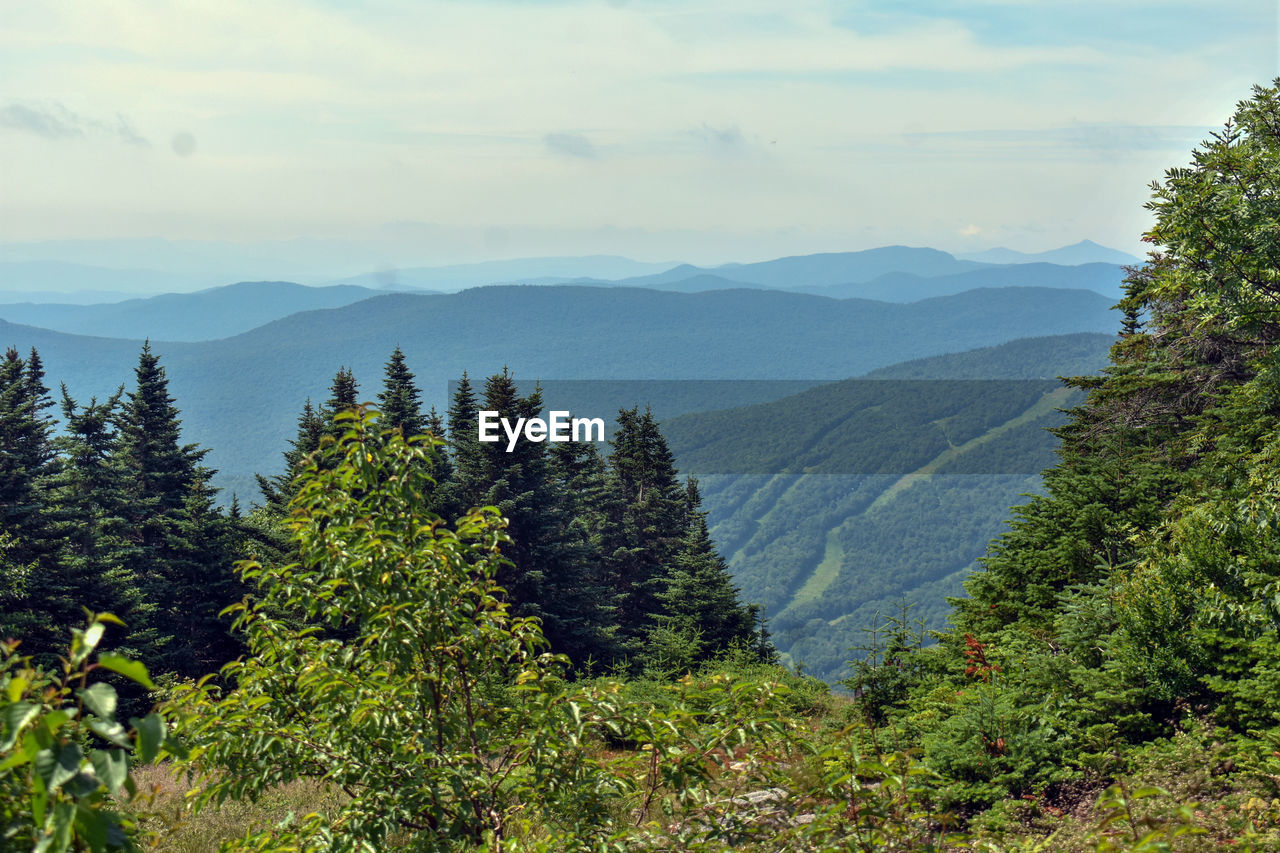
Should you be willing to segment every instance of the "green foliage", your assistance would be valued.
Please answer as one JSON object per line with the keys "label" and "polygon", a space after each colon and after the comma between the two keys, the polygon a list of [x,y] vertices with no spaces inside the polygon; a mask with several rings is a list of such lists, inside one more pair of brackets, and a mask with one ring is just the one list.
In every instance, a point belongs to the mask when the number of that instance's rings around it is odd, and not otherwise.
{"label": "green foliage", "polygon": [[129,720],[128,728],[116,719],[119,701],[115,686],[100,677],[102,670],[116,673],[146,689],[155,688],[143,664],[108,651],[95,654],[109,624],[121,624],[113,614],[90,614],[86,628],[73,630],[72,641],[61,663],[61,672],[49,672],[18,653],[16,640],[0,645],[0,847],[6,850],[28,849],[37,853],[85,850],[96,852],[138,850],[139,824],[130,803],[138,795],[132,768],[186,752],[170,733],[166,719],[157,712]]}
{"label": "green foliage", "polygon": [[897,614],[881,621],[878,612],[869,627],[864,627],[865,643],[852,649],[861,654],[850,662],[855,674],[841,683],[853,692],[860,708],[871,725],[882,725],[888,721],[889,710],[899,706],[907,698],[910,688],[919,682],[920,654],[925,639],[923,622],[912,623],[907,617],[911,606],[904,601]]}
{"label": "green foliage", "polygon": [[421,408],[421,393],[414,382],[414,376],[408,367],[402,350],[397,345],[385,367],[384,389],[377,395],[385,426],[400,429],[407,437],[422,433],[426,424]]}
{"label": "green foliage", "polygon": [[[528,813],[562,797],[575,799],[564,819],[589,823],[600,805],[589,802],[597,786],[581,758],[582,713],[556,677],[560,661],[540,653],[545,643],[534,620],[512,617],[494,581],[505,539],[502,522],[492,510],[467,513],[450,531],[426,510],[431,439],[406,440],[397,432],[379,433],[370,414],[352,413],[338,416],[345,433],[309,465],[289,519],[301,562],[272,571],[250,561],[241,570],[258,589],[254,598],[234,608],[251,654],[223,670],[235,687],[222,697],[207,686],[180,693],[176,705],[191,709],[192,740],[203,765],[218,772],[208,782],[206,801],[258,795],[274,785],[305,777],[321,778],[344,789],[352,799],[334,813],[304,818],[298,826],[278,833],[307,849],[367,849],[395,842],[412,849],[443,850],[474,844],[505,831],[518,792]],[[244,841],[249,850],[266,842],[270,831]]]}

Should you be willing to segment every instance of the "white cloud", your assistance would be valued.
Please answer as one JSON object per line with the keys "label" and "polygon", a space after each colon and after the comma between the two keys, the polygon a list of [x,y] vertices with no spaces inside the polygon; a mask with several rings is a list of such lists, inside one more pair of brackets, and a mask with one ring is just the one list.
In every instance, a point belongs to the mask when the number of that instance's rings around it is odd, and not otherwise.
{"label": "white cloud", "polygon": [[[1088,216],[1137,201],[1138,213],[1113,226],[1135,234],[1146,183],[1168,164],[1167,140],[1125,128],[1218,123],[1247,91],[1249,68],[1224,76],[1211,44],[1173,51],[1155,42],[1107,53],[1085,42],[1055,46],[986,43],[954,19],[911,17],[891,32],[873,33],[833,24],[827,0],[684,0],[678,2],[477,2],[473,0],[388,0],[355,6],[306,2],[120,0],[109,5],[16,4],[0,34],[0,92],[13,100],[0,114],[0,158],[23,165],[6,176],[5,217],[38,236],[110,216],[113,228],[215,228],[247,235],[349,229],[399,219],[516,230],[536,224],[598,236],[605,223],[623,229],[843,234],[895,242],[954,239],[956,221],[1014,221],[1001,210],[1017,210],[1025,221]],[[105,161],[101,146],[49,144],[82,136],[129,141],[176,140],[158,150],[123,145]],[[198,156],[176,156],[178,137],[199,141]],[[951,210],[931,221],[919,212]]]}

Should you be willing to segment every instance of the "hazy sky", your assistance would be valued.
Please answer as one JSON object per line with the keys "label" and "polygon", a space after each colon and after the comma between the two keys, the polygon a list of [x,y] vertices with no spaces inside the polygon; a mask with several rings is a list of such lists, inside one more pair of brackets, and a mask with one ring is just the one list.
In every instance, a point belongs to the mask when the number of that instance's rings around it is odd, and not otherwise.
{"label": "hazy sky", "polygon": [[370,243],[389,264],[442,263],[521,255],[620,253],[647,260],[715,262],[903,243],[963,251],[1001,245],[1033,252],[1086,238],[1137,253],[1150,181],[1187,155],[1258,84],[1277,76],[1276,2],[1028,0],[830,2],[735,0],[372,0],[13,2],[0,5],[0,242],[132,237],[254,242],[308,237]]}

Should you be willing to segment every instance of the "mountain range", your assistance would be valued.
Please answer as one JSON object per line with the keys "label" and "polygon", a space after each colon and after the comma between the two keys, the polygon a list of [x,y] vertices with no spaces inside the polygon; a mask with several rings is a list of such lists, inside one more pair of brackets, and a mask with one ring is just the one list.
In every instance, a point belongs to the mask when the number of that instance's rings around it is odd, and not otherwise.
{"label": "mountain range", "polygon": [[1083,240],[1072,245],[1037,253],[1028,253],[1002,248],[995,248],[979,252],[961,254],[957,256],[968,260],[1000,264],[1044,262],[1066,265],[1076,265],[1089,263],[1102,262],[1120,265],[1130,265],[1140,263],[1141,259],[1128,253],[1102,246],[1090,240]]}
{"label": "mountain range", "polygon": [[378,291],[351,285],[311,287],[289,282],[242,282],[190,293],[171,293],[104,304],[83,305],[47,303],[0,305],[0,316],[11,322],[85,335],[110,333],[112,337],[177,341],[196,341],[230,337],[299,311],[340,307],[377,295]]}
{"label": "mountain range", "polygon": [[[618,407],[647,406],[661,419],[681,471],[700,476],[712,531],[747,599],[765,605],[779,649],[817,675],[838,679],[863,626],[905,597],[915,603],[915,613],[934,625],[1019,495],[1038,488],[1037,472],[1052,459],[1051,427],[1072,399],[1053,377],[1094,372],[1101,366],[1119,320],[1113,308],[1124,272],[1115,263],[982,262],[928,249],[889,247],[709,268],[678,265],[638,275],[632,261],[599,257],[597,268],[624,274],[612,280],[576,276],[573,284],[554,284],[573,258],[523,266],[526,284],[470,287],[454,293],[392,292],[349,283],[317,287],[285,281],[253,282],[98,304],[0,304],[0,344],[40,350],[51,386],[62,382],[80,402],[130,384],[142,338],[160,355],[183,420],[183,438],[208,449],[216,485],[250,503],[258,497],[253,474],[277,472],[304,401],[322,402],[339,367],[352,368],[366,400],[376,397],[390,350],[400,346],[429,407],[447,408],[451,383],[468,370],[475,381],[510,367],[522,384],[541,379],[547,404],[610,422]],[[520,264],[436,268],[397,282],[453,287],[511,273]]]}
{"label": "mountain range", "polygon": [[[400,344],[429,404],[445,408],[449,384],[466,370],[483,377],[508,366],[526,379],[842,379],[907,359],[994,345],[1016,337],[1111,331],[1118,325],[1109,299],[1090,291],[1037,288],[982,289],[905,304],[825,297],[769,290],[736,290],[686,294],[627,288],[531,286],[476,288],[449,295],[387,294],[341,307],[298,312],[232,337],[199,342],[152,341],[171,377],[171,390],[183,413],[186,438],[211,449],[208,461],[223,473],[216,483],[250,497],[252,473],[275,471],[304,399],[325,400],[329,381],[342,365],[353,369],[367,399],[374,398],[389,351]],[[52,385],[64,380],[74,397],[103,396],[130,380],[139,347],[138,340],[75,335],[0,321],[0,343],[24,349],[35,345],[44,357]]]}
{"label": "mountain range", "polygon": [[[1035,255],[999,249],[970,256],[955,256],[934,249],[893,246],[861,251],[797,256],[754,263],[701,267],[673,262],[642,262],[611,255],[519,259],[433,266],[397,265],[386,260],[398,253],[339,241],[299,240],[257,245],[142,239],[0,244],[0,304],[23,302],[104,302],[160,293],[189,292],[250,278],[294,281],[308,285],[349,284],[377,290],[454,291],[476,286],[507,283],[535,284],[606,283],[674,289],[714,289],[710,280],[698,286],[686,283],[703,275],[742,285],[786,289],[828,287],[864,282],[891,272],[933,277],[1003,264],[1040,262],[1072,266],[1091,263],[1128,264],[1137,260],[1131,256],[1087,241]],[[874,293],[864,293],[867,298],[885,298]]]}

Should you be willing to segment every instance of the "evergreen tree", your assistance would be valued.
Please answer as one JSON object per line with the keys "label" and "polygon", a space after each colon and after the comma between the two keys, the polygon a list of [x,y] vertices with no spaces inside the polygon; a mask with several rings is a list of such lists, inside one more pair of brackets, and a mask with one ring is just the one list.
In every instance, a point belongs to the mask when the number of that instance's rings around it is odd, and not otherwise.
{"label": "evergreen tree", "polygon": [[756,651],[759,644],[756,635],[757,609],[742,605],[726,563],[716,550],[706,523],[706,514],[700,510],[700,500],[696,480],[690,478],[687,487],[689,518],[688,529],[658,598],[662,606],[661,623],[665,629],[677,631],[691,639],[698,660],[715,657],[735,647]]}
{"label": "evergreen tree", "polygon": [[662,606],[659,597],[687,532],[689,509],[687,498],[677,479],[673,457],[650,411],[620,410],[609,459],[608,506],[610,514],[605,524],[601,547],[619,608],[619,639],[630,654],[640,654]]}
{"label": "evergreen tree", "polygon": [[621,659],[622,654],[617,635],[618,602],[600,551],[607,496],[605,465],[594,444],[582,441],[551,444],[548,454],[552,491],[557,499],[555,522],[558,528],[557,565],[547,572],[544,595],[549,603],[546,631],[577,666],[608,666]]}
{"label": "evergreen tree", "polygon": [[422,433],[427,424],[421,412],[420,391],[414,383],[414,375],[408,368],[401,348],[397,345],[385,367],[384,390],[378,394],[383,428],[400,429],[407,438]]}
{"label": "evergreen tree", "polygon": [[[0,532],[4,537],[0,599],[0,636],[48,636],[57,631],[56,616],[43,606],[42,589],[56,569],[60,544],[50,529],[51,516],[48,506],[48,482],[56,467],[50,435],[54,423],[44,412],[51,404],[43,380],[43,367],[34,348],[29,360],[23,360],[15,348],[9,348],[0,364]],[[27,650],[37,653],[46,650],[37,639],[32,641]]]}
{"label": "evergreen tree", "polygon": [[[509,452],[505,442],[480,444],[482,493],[479,504],[496,506],[508,523],[508,531],[513,540],[509,549],[511,565],[498,570],[497,581],[510,595],[521,615],[542,615],[544,573],[556,535],[551,517],[555,510],[555,497],[550,492],[544,444],[519,440]],[[518,419],[536,417],[543,407],[539,389],[522,398],[510,372],[505,369],[485,382],[484,409],[496,412],[513,423]]]}
{"label": "evergreen tree", "polygon": [[117,436],[114,424],[123,388],[100,404],[95,397],[85,407],[79,407],[63,385],[61,391],[65,433],[54,440],[62,462],[50,485],[50,506],[53,518],[53,531],[63,546],[56,569],[47,574],[42,585],[42,602],[58,631],[46,640],[51,650],[63,643],[66,629],[83,621],[83,606],[96,612],[137,613],[142,605],[130,562],[133,551],[126,527],[128,496],[124,469],[116,453]]}
{"label": "evergreen tree", "polygon": [[135,390],[129,393],[120,416],[120,450],[132,479],[130,501],[134,521],[140,532],[140,543],[145,547],[153,543],[147,536],[144,521],[157,518],[182,507],[206,451],[180,444],[180,425],[179,412],[168,392],[167,376],[147,341],[143,346],[135,373]]}
{"label": "evergreen tree", "polygon": [[321,415],[313,407],[308,397],[297,420],[298,428],[296,437],[290,441],[290,447],[283,454],[285,464],[282,472],[271,477],[258,474],[256,479],[264,500],[264,508],[277,519],[283,519],[288,513],[288,505],[296,492],[295,479],[304,467],[305,460],[319,448],[321,438],[326,432],[326,425]]}
{"label": "evergreen tree", "polygon": [[43,368],[37,352],[33,348],[30,359],[24,360],[15,348],[9,348],[0,364],[0,528],[11,536],[8,559],[18,565],[45,558],[55,547],[46,533],[45,481],[52,472],[55,456],[51,438],[54,421],[44,413],[53,404],[43,383]]}
{"label": "evergreen tree", "polygon": [[235,550],[226,520],[215,508],[208,482],[213,472],[200,464],[207,451],[181,444],[179,412],[168,392],[166,373],[147,343],[140,354],[135,390],[129,393],[119,417],[118,449],[125,481],[125,526],[128,543],[127,562],[136,579],[142,602],[136,612],[125,616],[133,633],[130,641],[159,669],[193,677],[203,675],[230,647],[227,621],[217,618],[217,612],[237,599],[230,581]]}
{"label": "evergreen tree", "polygon": [[448,443],[452,464],[452,475],[445,503],[451,512],[446,513],[446,517],[453,517],[468,509],[481,505],[482,496],[487,490],[484,456],[481,444],[478,440],[478,400],[465,370],[453,393],[448,413]]}
{"label": "evergreen tree", "polygon": [[352,371],[342,365],[335,375],[330,387],[330,397],[320,409],[319,414],[325,426],[325,433],[336,437],[340,435],[341,429],[336,423],[335,418],[340,413],[358,408],[359,402],[359,394],[358,385]]}

